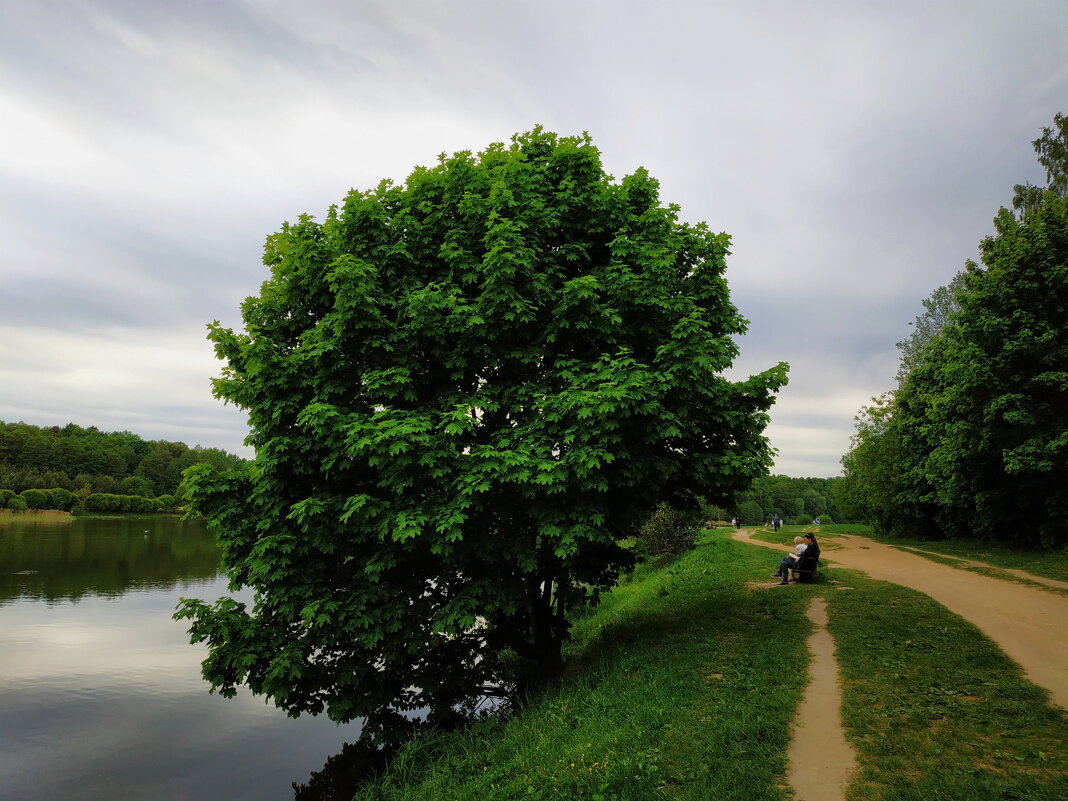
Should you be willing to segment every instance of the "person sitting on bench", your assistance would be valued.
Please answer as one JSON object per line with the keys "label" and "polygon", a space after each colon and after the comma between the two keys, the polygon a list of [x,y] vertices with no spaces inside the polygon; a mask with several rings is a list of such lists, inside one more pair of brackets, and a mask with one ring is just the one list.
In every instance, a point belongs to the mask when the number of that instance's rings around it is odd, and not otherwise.
{"label": "person sitting on bench", "polygon": [[803,545],[798,546],[794,551],[783,556],[778,571],[772,574],[772,577],[781,577],[780,585],[789,584],[789,571],[801,569],[802,565],[812,565],[809,569],[813,569],[819,556],[820,550],[813,533],[804,533],[803,538]]}
{"label": "person sitting on bench", "polygon": [[[786,556],[794,559],[799,559],[807,546],[807,544],[801,536],[794,537],[795,548],[791,554],[787,554]],[[770,575],[773,577],[781,577],[781,565],[780,569]],[[786,558],[782,560],[785,562]]]}

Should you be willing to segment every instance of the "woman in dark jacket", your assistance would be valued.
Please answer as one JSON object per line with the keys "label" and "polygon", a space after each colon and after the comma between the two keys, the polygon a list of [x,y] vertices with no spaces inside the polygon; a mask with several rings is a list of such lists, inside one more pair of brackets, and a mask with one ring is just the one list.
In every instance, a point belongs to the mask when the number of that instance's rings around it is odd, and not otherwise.
{"label": "woman in dark jacket", "polygon": [[798,568],[804,561],[814,557],[818,559],[820,549],[813,533],[805,533],[803,537],[806,544],[805,551],[800,555],[789,553],[783,556],[778,571],[772,574],[773,577],[781,577],[780,585],[785,585],[789,583],[789,570]]}

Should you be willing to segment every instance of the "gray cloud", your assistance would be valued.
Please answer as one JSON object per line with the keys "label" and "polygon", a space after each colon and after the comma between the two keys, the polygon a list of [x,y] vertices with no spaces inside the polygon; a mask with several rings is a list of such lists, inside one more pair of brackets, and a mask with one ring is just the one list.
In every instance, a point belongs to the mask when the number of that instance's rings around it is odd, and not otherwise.
{"label": "gray cloud", "polygon": [[244,435],[242,415],[210,398],[209,377],[219,372],[203,333],[207,321],[239,326],[238,304],[266,277],[259,258],[265,236],[304,211],[320,216],[349,189],[403,177],[445,150],[478,149],[539,123],[562,133],[591,132],[609,170],[620,177],[642,164],[661,180],[663,198],[734,238],[728,273],[735,302],[752,322],[735,372],[753,372],[785,359],[794,373],[776,408],[769,433],[780,454],[776,470],[795,475],[835,475],[858,405],[892,385],[896,350],[925,296],[963,267],[1018,181],[1042,181],[1029,143],[1068,97],[1068,10],[1061,1],[868,4],[839,1],[742,3],[544,2],[535,6],[492,2],[320,2],[296,5],[275,0],[173,2],[68,1],[7,7],[0,41],[0,383],[0,417],[44,424],[79,422],[236,450]]}

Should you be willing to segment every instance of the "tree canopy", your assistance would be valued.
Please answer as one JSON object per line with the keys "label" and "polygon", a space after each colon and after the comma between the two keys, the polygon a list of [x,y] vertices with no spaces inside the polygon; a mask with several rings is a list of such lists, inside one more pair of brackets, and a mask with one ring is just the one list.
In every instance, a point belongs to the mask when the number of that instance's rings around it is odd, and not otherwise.
{"label": "tree canopy", "polygon": [[1043,187],[1037,187],[1028,183],[1014,186],[1013,207],[1021,216],[1041,206],[1044,193],[1051,192],[1056,196],[1062,198],[1068,195],[1068,118],[1058,112],[1054,117],[1054,127],[1043,127],[1041,136],[1032,142],[1039,163],[1045,170],[1047,185]]}
{"label": "tree canopy", "polygon": [[104,432],[95,427],[82,427],[72,423],[62,426],[40,427],[22,422],[8,423],[0,421],[0,487],[14,490],[59,488],[101,493],[116,493],[155,497],[176,492],[185,469],[197,463],[210,463],[223,468],[242,469],[247,462],[239,457],[216,448],[190,447],[181,442],[147,440],[128,431]]}
{"label": "tree canopy", "polygon": [[1017,216],[1003,208],[995,219],[996,233],[981,242],[982,264],[968,263],[961,284],[952,294],[958,307],[904,368],[899,389],[863,416],[851,451],[844,459],[848,492],[882,528],[931,536],[981,536],[1032,545],[1064,545],[1068,537],[1068,373],[1068,200],[1065,196],[1064,117],[1056,115],[1060,138],[1047,128],[1034,144],[1051,186],[1031,194]]}
{"label": "tree canopy", "polygon": [[618,182],[606,174],[589,137],[562,137],[537,129],[479,153],[460,152],[413,172],[402,186],[385,181],[371,191],[354,191],[320,223],[305,215],[268,238],[264,257],[272,275],[243,306],[244,333],[212,324],[209,334],[226,365],[214,391],[248,412],[256,457],[249,477],[203,467],[188,472],[192,503],[218,532],[233,589],[254,588],[254,603],[183,601],[177,616],[190,619],[192,637],[209,645],[203,675],[225,695],[244,683],[293,714],[324,712],[339,721],[365,716],[367,732],[390,737],[416,709],[435,719],[482,692],[523,690],[529,680],[558,673],[570,612],[595,601],[634,561],[625,543],[660,500],[683,507],[702,495],[723,504],[769,466],[771,453],[763,432],[775,393],[787,380],[783,363],[737,384],[721,376],[738,352],[733,340],[747,325],[730,300],[724,274],[729,237],[679,220],[679,208],[660,203],[658,185],[642,168]]}
{"label": "tree canopy", "polygon": [[800,478],[781,475],[771,475],[756,478],[749,489],[737,496],[733,509],[720,510],[726,518],[737,512],[743,524],[761,524],[769,521],[773,515],[778,515],[792,524],[803,517],[809,520],[819,517],[825,522],[848,522],[838,509],[836,488],[841,478]]}

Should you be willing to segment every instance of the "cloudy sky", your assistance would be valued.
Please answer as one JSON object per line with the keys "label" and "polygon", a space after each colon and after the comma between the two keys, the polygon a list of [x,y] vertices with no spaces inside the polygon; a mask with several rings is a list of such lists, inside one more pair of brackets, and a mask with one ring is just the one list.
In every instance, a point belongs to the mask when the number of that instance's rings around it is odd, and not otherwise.
{"label": "cloudy sky", "polygon": [[1062,0],[807,0],[659,0],[359,0],[301,3],[261,0],[0,0],[0,420],[57,426],[70,422],[243,453],[244,415],[211,397],[209,379],[220,371],[204,332],[212,319],[240,328],[239,304],[267,277],[260,260],[264,237],[304,211],[319,216],[351,188],[367,188],[455,150],[477,150],[539,124],[565,135],[588,131],[617,178],[643,165],[661,181],[663,201],[681,204],[683,217],[733,235],[728,275],[735,302],[752,323],[734,371],[748,374],[785,360],[793,367],[767,433],[779,453],[775,472],[798,476],[836,476],[860,405],[893,385],[897,351],[924,299],[972,258],[1016,182],[1043,182],[1030,142],[1068,105],[1068,4]]}

